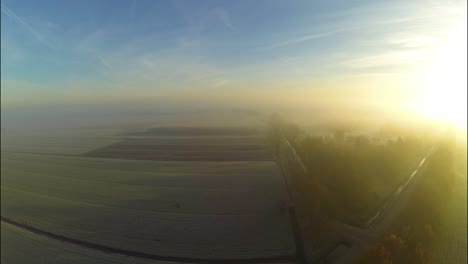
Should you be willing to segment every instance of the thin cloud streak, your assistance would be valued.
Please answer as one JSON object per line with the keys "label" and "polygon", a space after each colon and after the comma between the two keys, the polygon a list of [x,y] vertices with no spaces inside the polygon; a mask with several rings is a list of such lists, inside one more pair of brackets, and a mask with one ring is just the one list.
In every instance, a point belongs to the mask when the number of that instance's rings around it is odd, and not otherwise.
{"label": "thin cloud streak", "polygon": [[99,55],[97,55],[97,57],[101,64],[105,66],[107,68],[111,70],[113,69],[113,68],[109,62],[101,56]]}
{"label": "thin cloud streak", "polygon": [[313,34],[305,35],[301,37],[295,38],[280,42],[264,46],[258,49],[259,50],[264,51],[287,46],[300,43],[311,40],[323,38],[339,32],[342,30],[335,30],[335,31]]}
{"label": "thin cloud streak", "polygon": [[231,30],[235,30],[235,28],[233,24],[232,23],[229,13],[225,10],[221,8],[216,8],[214,11],[219,20],[220,20],[225,27]]}
{"label": "thin cloud streak", "polygon": [[27,29],[35,38],[45,46],[51,49],[55,49],[55,47],[49,42],[38,32],[28,23],[14,12],[10,9],[4,4],[2,4],[1,7],[1,12],[13,20],[17,22]]}

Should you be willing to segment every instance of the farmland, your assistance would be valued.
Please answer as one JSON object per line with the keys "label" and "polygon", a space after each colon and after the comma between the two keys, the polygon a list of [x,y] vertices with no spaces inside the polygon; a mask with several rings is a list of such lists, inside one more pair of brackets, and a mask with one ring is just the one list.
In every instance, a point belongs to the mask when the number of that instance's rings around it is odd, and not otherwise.
{"label": "farmland", "polygon": [[62,264],[76,264],[80,263],[99,264],[125,264],[129,263],[142,264],[168,264],[173,262],[153,261],[149,261],[108,254],[103,253],[89,249],[84,249],[80,247],[43,237],[8,224],[2,223],[1,228],[1,263],[28,263],[47,264],[51,263]]}
{"label": "farmland", "polygon": [[[182,130],[177,134],[154,134],[154,130],[108,134],[97,137],[31,137],[20,144],[11,143],[2,150],[2,161],[1,209],[2,217],[45,231],[83,241],[120,249],[163,256],[208,259],[243,259],[293,256],[295,251],[288,215],[283,205],[288,199],[284,189],[282,177],[269,149],[258,131],[242,129],[233,130],[205,128]],[[8,227],[6,238],[2,233],[2,240],[22,241],[15,227]],[[10,248],[1,257],[7,259],[16,252]],[[34,242],[34,250],[52,250]]]}
{"label": "farmland", "polygon": [[[119,142],[88,152],[86,156],[95,157],[115,158],[124,159],[155,160],[192,161],[271,161],[273,158],[271,150],[265,146],[265,142],[258,136],[196,136],[192,137],[166,136],[158,136],[156,137],[129,138]],[[201,148],[204,152],[200,152]]]}
{"label": "farmland", "polygon": [[62,138],[58,137],[54,138],[48,137],[43,137],[39,138],[33,137],[25,137],[9,136],[2,140],[2,144],[1,146],[2,152],[25,153],[55,154],[68,155],[79,155],[88,151],[92,150],[98,146],[110,144],[117,140],[110,137],[104,138]]}

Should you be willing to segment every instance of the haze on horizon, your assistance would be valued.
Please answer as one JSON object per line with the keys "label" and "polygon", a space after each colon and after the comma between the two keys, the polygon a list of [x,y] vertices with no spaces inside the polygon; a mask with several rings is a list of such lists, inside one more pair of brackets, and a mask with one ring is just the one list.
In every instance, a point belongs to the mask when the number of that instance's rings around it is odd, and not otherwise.
{"label": "haze on horizon", "polygon": [[0,80],[1,172],[1,263],[35,264],[40,263],[73,264],[288,263],[373,264],[377,263],[446,264],[467,263],[467,0],[144,0],[1,0]]}
{"label": "haze on horizon", "polygon": [[183,107],[236,106],[274,109],[278,107],[305,109],[317,107],[343,109],[363,109],[400,117],[441,121],[466,129],[466,1],[366,1],[147,1],[143,0],[111,1],[6,1],[1,3],[1,65],[2,109],[66,108],[106,105],[161,109],[164,104]]}

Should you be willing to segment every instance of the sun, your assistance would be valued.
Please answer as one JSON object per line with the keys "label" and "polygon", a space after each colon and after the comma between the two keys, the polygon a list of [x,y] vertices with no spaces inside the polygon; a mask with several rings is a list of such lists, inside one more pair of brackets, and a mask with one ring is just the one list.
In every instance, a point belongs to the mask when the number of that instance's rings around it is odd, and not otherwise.
{"label": "sun", "polygon": [[466,129],[467,125],[467,49],[466,20],[450,30],[447,38],[442,46],[435,49],[430,56],[429,63],[424,64],[424,69],[420,75],[419,85],[421,85],[413,106],[419,113],[431,119],[447,124]]}

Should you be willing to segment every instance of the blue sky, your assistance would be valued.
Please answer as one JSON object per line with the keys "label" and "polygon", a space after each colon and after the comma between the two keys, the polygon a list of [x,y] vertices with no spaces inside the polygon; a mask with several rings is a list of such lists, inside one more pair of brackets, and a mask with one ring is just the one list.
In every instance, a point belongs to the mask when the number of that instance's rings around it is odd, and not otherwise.
{"label": "blue sky", "polygon": [[285,1],[281,0],[255,1],[165,1],[139,0],[81,1],[70,0],[56,1],[14,1],[2,0],[1,61],[2,103],[10,104],[49,103],[60,101],[145,99],[166,95],[183,96],[218,94],[233,96],[241,94],[245,97],[280,94],[287,90],[301,91],[295,96],[302,97],[316,90],[328,89],[348,83],[349,78],[371,89],[376,85],[375,76],[385,76],[395,82],[394,75],[403,75],[423,64],[429,53],[438,46],[449,28],[466,14],[466,2],[462,1]]}

